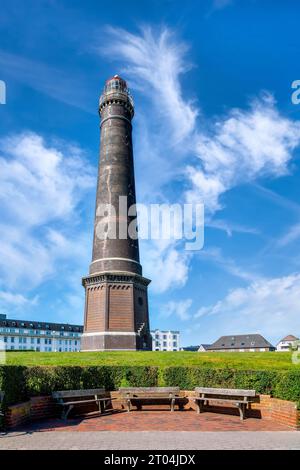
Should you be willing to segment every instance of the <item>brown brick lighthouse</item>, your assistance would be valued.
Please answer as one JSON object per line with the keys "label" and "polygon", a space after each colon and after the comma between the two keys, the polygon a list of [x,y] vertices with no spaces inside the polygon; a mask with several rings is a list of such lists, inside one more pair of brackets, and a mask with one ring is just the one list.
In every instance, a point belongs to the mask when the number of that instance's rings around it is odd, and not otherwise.
{"label": "brown brick lighthouse", "polygon": [[128,207],[136,203],[132,141],[132,120],[134,113],[133,102],[125,81],[117,75],[106,81],[103,93],[100,98],[99,107],[101,135],[100,158],[98,177],[92,260],[88,276],[83,278],[83,285],[85,289],[85,307],[84,330],[81,343],[82,351],[123,350],[151,350],[152,343],[149,326],[147,287],[150,281],[142,276],[142,269],[139,258],[139,246],[137,237],[129,237],[127,228],[136,220],[136,215],[129,215],[121,209],[120,200],[127,200]]}

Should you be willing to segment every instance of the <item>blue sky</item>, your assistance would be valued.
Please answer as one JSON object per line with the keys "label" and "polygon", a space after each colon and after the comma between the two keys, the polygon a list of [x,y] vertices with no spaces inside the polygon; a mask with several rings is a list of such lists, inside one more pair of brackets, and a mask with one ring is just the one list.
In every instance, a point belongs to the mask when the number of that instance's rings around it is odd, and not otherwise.
{"label": "blue sky", "polygon": [[100,2],[96,1],[2,1],[0,21],[0,77],[7,85],[7,104],[0,106],[0,310],[11,317],[82,323],[84,294],[80,278],[87,273],[91,256],[96,177],[99,147],[99,121],[96,105],[105,79],[117,73],[127,80],[135,99],[134,141],[137,194],[139,202],[150,203],[203,201],[205,206],[205,245],[200,252],[186,253],[181,243],[141,242],[141,253],[144,275],[152,279],[149,291],[151,328],[180,329],[184,345],[212,342],[222,334],[261,333],[274,343],[288,333],[300,335],[300,258],[298,249],[300,237],[300,193],[299,182],[300,106],[291,103],[291,83],[300,78],[298,23],[300,6],[291,1],[217,0],[179,2],[170,0]]}

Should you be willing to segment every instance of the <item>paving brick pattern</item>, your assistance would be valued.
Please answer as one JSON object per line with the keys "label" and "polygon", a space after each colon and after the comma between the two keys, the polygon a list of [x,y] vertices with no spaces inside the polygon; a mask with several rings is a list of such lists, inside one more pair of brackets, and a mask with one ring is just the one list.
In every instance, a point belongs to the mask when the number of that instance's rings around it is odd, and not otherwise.
{"label": "paving brick pattern", "polygon": [[152,431],[136,432],[116,432],[112,431],[92,432],[69,432],[15,432],[0,436],[0,449],[31,450],[29,449],[54,450],[102,450],[106,451],[105,455],[111,455],[111,450],[135,450],[139,449],[150,450],[183,450],[183,454],[192,449],[248,449],[252,450],[259,449],[277,450],[282,449],[290,450],[295,449],[300,450],[300,432],[273,431],[251,432],[247,431],[237,432],[232,431],[222,432],[197,432],[175,431],[156,432]]}
{"label": "paving brick pattern", "polygon": [[138,431],[199,431],[203,432],[230,431],[293,431],[293,429],[285,425],[282,425],[268,419],[261,419],[250,417],[241,422],[238,414],[228,414],[222,413],[206,412],[199,414],[192,410],[176,411],[172,413],[166,410],[147,409],[140,411],[133,411],[129,413],[125,411],[115,411],[106,413],[101,416],[97,413],[92,413],[81,417],[77,417],[69,419],[65,422],[58,418],[56,418],[40,421],[19,427],[18,430],[27,432],[40,431],[75,431],[79,432],[100,431],[119,431],[123,432]]}

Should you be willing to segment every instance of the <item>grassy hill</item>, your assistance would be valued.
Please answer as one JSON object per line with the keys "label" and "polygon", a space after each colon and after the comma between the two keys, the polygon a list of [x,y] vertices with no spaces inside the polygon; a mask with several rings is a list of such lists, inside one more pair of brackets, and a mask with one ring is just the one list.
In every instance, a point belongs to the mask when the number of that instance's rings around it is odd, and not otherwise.
{"label": "grassy hill", "polygon": [[192,366],[218,368],[231,368],[243,370],[247,369],[258,370],[281,370],[296,369],[300,370],[300,365],[293,364],[291,353],[262,352],[258,353],[207,353],[187,352],[185,351],[179,352],[89,352],[65,353],[9,351],[6,355],[5,365],[43,366],[56,365],[71,366],[114,365],[119,366],[123,365],[130,366],[139,365],[167,367],[168,366]]}

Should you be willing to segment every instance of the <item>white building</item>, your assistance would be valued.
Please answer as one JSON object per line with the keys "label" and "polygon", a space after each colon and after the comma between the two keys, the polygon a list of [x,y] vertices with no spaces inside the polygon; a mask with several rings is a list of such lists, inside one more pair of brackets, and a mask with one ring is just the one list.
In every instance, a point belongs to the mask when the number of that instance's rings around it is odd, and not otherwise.
{"label": "white building", "polygon": [[180,331],[165,330],[161,330],[155,329],[157,330],[151,331],[152,339],[152,351],[179,351],[180,345]]}
{"label": "white building", "polygon": [[207,352],[209,347],[210,347],[210,344],[203,344],[203,343],[199,345],[198,352]]}
{"label": "white building", "polygon": [[22,320],[15,320],[7,319],[5,315],[0,315],[0,340],[1,348],[8,350],[30,350],[44,352],[73,352],[80,351],[81,336],[83,331],[83,327],[79,325],[61,324]]}
{"label": "white building", "polygon": [[298,338],[293,335],[289,335],[285,337],[276,345],[276,351],[283,352],[290,351],[291,349],[295,344],[295,342],[299,340],[299,338]]}

